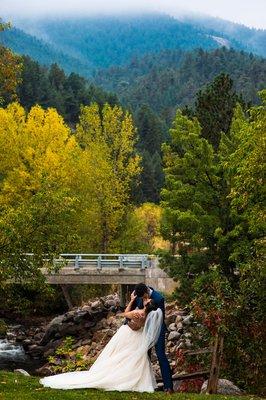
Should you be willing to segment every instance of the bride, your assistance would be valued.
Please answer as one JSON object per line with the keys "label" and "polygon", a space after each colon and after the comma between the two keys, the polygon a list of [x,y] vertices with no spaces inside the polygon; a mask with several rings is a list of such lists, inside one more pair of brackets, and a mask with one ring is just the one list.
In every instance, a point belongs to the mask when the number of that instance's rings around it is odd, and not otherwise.
{"label": "bride", "polygon": [[136,297],[133,292],[129,303],[124,313],[119,315],[128,318],[128,323],[121,326],[103,350],[89,371],[70,372],[43,378],[39,382],[46,387],[61,389],[96,388],[107,390],[124,391],[153,392],[156,387],[156,383],[148,355],[148,351],[157,342],[161,329],[163,321],[163,314],[161,309],[157,307],[154,301],[150,299],[145,300],[144,309],[137,309],[130,311]]}

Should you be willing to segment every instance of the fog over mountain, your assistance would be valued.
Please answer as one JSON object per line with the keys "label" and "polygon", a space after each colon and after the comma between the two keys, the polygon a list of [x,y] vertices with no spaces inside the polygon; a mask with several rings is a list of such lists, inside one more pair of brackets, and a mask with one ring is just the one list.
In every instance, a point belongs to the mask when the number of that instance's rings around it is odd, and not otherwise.
{"label": "fog over mountain", "polygon": [[21,0],[1,0],[0,9],[0,15],[4,17],[15,21],[19,18],[37,17],[46,16],[76,16],[80,15],[85,16],[92,15],[141,13],[148,12],[162,12],[177,17],[189,14],[195,15],[204,14],[225,19],[252,27],[261,28],[266,29],[266,23],[265,16],[266,8],[266,4],[265,0],[234,0],[190,0],[189,2],[185,0],[136,0],[98,0],[97,2],[90,0],[26,0],[22,2]]}

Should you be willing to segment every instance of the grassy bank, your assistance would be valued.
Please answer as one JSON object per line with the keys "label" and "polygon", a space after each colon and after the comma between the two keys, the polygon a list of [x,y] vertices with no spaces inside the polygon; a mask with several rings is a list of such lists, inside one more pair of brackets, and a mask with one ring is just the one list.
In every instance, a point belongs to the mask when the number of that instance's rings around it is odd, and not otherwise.
{"label": "grassy bank", "polygon": [[[169,398],[164,393],[142,394],[132,392],[126,393],[110,392],[106,392],[94,390],[68,390],[70,391],[54,390],[44,388],[40,385],[37,377],[25,377],[20,374],[9,373],[5,372],[0,372],[0,400],[82,400],[86,399],[93,400],[147,400],[152,399],[152,400]],[[193,394],[173,394],[170,398],[174,400],[235,400],[239,400],[239,397],[214,395],[210,396]],[[255,396],[244,396],[245,400],[255,400]]]}

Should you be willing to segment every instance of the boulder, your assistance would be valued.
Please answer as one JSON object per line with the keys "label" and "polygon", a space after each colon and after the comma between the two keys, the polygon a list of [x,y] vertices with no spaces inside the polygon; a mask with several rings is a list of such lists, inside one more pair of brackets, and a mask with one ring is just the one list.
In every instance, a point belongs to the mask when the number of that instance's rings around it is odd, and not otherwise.
{"label": "boulder", "polygon": [[180,322],[182,322],[183,318],[181,315],[177,315],[175,319],[175,323],[178,324]]}
{"label": "boulder", "polygon": [[173,331],[169,333],[168,337],[168,341],[174,340],[178,340],[179,339],[181,335],[177,332],[175,331]]}
{"label": "boulder", "polygon": [[26,371],[23,369],[16,369],[15,368],[14,373],[19,373],[25,376],[30,376],[30,374]]}
{"label": "boulder", "polygon": [[29,345],[28,352],[32,357],[38,357],[42,356],[44,350],[43,346],[39,346],[35,344],[34,344],[30,346]]}
{"label": "boulder", "polygon": [[[219,379],[218,381],[217,394],[228,395],[242,395],[243,393],[243,391],[236,386],[230,381],[226,379]],[[207,379],[203,384],[201,388],[201,393],[206,393],[208,381]]]}
{"label": "boulder", "polygon": [[191,324],[193,319],[192,315],[189,315],[183,318],[183,324],[187,325]]}
{"label": "boulder", "polygon": [[166,325],[168,326],[173,323],[175,323],[176,317],[176,315],[174,314],[169,314],[171,315],[166,315],[165,320]]}
{"label": "boulder", "polygon": [[102,304],[103,303],[99,300],[95,300],[97,301],[94,301],[91,305],[92,310],[95,310],[101,308]]}
{"label": "boulder", "polygon": [[64,315],[62,315],[55,317],[48,325],[44,335],[40,342],[40,345],[44,345],[48,343],[49,341],[60,328],[64,319]]}
{"label": "boulder", "polygon": [[178,330],[183,328],[183,324],[180,322],[179,321],[176,325],[176,329]]}
{"label": "boulder", "polygon": [[36,370],[36,373],[40,376],[48,376],[52,375],[52,372],[50,368],[49,364],[46,364]]}
{"label": "boulder", "polygon": [[176,326],[175,323],[171,323],[168,327],[169,330],[171,331],[175,331],[176,330]]}

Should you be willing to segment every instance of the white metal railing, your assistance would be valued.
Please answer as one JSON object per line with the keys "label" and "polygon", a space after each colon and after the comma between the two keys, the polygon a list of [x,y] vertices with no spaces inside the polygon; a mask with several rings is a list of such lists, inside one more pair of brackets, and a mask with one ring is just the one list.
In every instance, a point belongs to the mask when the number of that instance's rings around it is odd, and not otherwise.
{"label": "white metal railing", "polygon": [[[53,263],[54,267],[74,267],[74,269],[78,270],[83,267],[89,268],[87,267],[95,268],[101,270],[104,268],[112,268],[123,269],[138,268],[143,270],[150,266],[147,254],[82,254],[64,253],[59,255],[59,257],[53,259]],[[33,254],[25,254],[28,256],[33,256]],[[48,259],[43,259],[48,261]]]}

